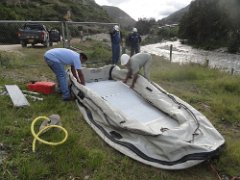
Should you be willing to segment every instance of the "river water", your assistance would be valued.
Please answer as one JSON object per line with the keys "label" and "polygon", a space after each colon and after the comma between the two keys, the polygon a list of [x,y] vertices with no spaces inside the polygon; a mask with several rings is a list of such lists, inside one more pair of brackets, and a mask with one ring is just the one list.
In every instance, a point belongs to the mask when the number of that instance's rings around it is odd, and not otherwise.
{"label": "river water", "polygon": [[215,68],[235,74],[240,74],[240,55],[236,54],[231,54],[227,53],[222,49],[221,49],[214,51],[210,51],[192,48],[192,47],[185,44],[180,44],[182,43],[179,40],[175,41],[165,41],[161,43],[152,44],[143,46],[141,47],[141,51],[149,52],[149,53],[157,55],[162,56],[170,60],[170,47],[172,44],[172,62],[176,62],[181,64],[192,63],[205,64],[208,60],[208,66],[211,68]]}

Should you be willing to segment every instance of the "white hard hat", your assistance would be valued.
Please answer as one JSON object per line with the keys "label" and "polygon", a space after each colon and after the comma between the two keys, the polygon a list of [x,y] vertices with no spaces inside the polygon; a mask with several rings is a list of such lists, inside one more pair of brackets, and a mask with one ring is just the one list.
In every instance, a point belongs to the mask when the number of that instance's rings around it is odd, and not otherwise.
{"label": "white hard hat", "polygon": [[127,64],[130,58],[131,57],[127,54],[122,54],[121,59],[121,65],[123,66]]}
{"label": "white hard hat", "polygon": [[116,24],[113,28],[114,30],[119,31],[119,26],[117,25]]}
{"label": "white hard hat", "polygon": [[137,32],[137,28],[133,28],[132,32],[133,30],[133,32]]}

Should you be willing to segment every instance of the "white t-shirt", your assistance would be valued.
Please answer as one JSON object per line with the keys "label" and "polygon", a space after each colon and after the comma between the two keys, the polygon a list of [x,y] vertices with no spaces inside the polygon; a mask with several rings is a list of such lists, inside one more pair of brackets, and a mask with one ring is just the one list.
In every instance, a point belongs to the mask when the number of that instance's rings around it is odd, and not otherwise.
{"label": "white t-shirt", "polygon": [[139,72],[139,71],[146,63],[148,61],[151,59],[151,55],[147,53],[139,53],[135,54],[131,57],[129,62],[130,64],[130,69],[131,69],[133,74],[135,74]]}

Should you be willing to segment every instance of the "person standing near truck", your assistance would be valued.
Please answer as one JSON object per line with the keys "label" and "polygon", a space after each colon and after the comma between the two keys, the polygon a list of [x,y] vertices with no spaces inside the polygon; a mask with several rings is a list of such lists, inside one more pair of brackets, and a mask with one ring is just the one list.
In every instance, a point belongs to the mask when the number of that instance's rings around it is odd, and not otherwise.
{"label": "person standing near truck", "polygon": [[78,53],[72,50],[64,48],[54,48],[49,50],[44,54],[44,58],[46,62],[51,69],[55,74],[57,79],[60,90],[63,96],[63,101],[68,101],[73,99],[71,96],[66,77],[66,73],[64,67],[66,65],[70,65],[71,67],[71,71],[73,75],[77,80],[77,81],[83,85],[85,85],[85,79],[83,74],[81,70],[82,64],[83,63],[88,59],[86,55],[83,53]]}

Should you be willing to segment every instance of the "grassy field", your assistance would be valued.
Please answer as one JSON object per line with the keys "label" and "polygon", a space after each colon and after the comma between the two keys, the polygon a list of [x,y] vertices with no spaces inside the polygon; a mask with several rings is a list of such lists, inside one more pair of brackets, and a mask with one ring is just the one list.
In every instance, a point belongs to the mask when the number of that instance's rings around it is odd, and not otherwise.
{"label": "grassy field", "polygon": [[[5,95],[0,95],[0,179],[84,179],[103,180],[107,179],[114,180],[163,180],[193,180],[206,180],[219,179],[218,174],[223,179],[231,178],[235,176],[240,176],[240,103],[240,77],[231,75],[194,64],[186,65],[171,64],[160,57],[154,56],[154,61],[152,67],[152,80],[157,83],[169,92],[174,94],[186,101],[204,114],[224,137],[226,141],[226,145],[223,149],[218,159],[206,162],[186,170],[170,171],[159,169],[142,164],[127,157],[110,147],[102,140],[98,136],[88,125],[83,118],[74,102],[62,102],[60,94],[44,95],[40,95],[45,99],[42,101],[35,101],[28,99],[31,105],[24,108],[14,108],[9,97]],[[0,86],[12,84],[16,84],[23,90],[30,81],[56,81],[53,74],[43,60],[42,57],[47,48],[36,47],[34,48],[25,48],[15,52],[0,52]],[[69,134],[68,140],[62,145],[58,146],[49,146],[37,142],[35,154],[32,151],[32,144],[33,138],[31,134],[30,127],[32,120],[41,115],[48,116],[52,114],[59,114],[64,127],[68,130]],[[89,65],[99,60],[101,64],[110,62],[110,55],[109,47],[93,41],[88,41],[77,46],[86,51],[90,58]],[[53,141],[57,141],[63,139],[63,133],[54,130],[41,136],[45,139]],[[40,124],[36,124],[37,129]]]}

